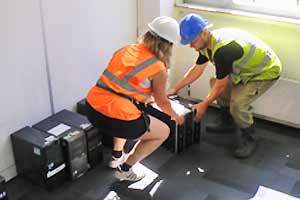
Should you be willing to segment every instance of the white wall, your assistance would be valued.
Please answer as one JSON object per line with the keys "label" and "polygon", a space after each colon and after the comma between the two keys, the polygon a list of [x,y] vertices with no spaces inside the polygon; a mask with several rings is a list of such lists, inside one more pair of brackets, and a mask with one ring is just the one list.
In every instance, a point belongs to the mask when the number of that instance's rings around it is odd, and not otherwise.
{"label": "white wall", "polygon": [[[0,56],[0,70],[1,109],[0,116],[0,175],[4,176],[7,180],[16,175],[10,139],[10,134],[25,126],[34,124],[51,114],[51,108],[50,99],[53,98],[54,112],[64,108],[73,108],[77,101],[84,97],[87,91],[96,81],[100,73],[102,72],[114,51],[126,44],[135,42],[137,29],[137,0],[116,0],[112,1],[84,0],[73,1],[69,0],[29,0],[25,1],[9,0],[1,0],[0,5]],[[53,96],[50,97],[46,65],[49,69]],[[42,17],[45,27],[45,45],[43,39],[43,28]],[[42,3],[42,13],[40,9],[40,2]]]}
{"label": "white wall", "polygon": [[171,0],[160,0],[160,16],[173,16],[174,7],[175,3],[175,1]]}
{"label": "white wall", "polygon": [[172,16],[173,14],[175,0],[138,0],[138,34],[141,35],[146,32],[148,28],[147,24],[153,20],[155,18],[159,16]]}
{"label": "white wall", "polygon": [[47,82],[44,53],[40,23],[41,25],[38,0],[18,1],[18,3],[14,0],[5,0],[0,2],[0,27],[1,31],[0,44],[0,67],[1,71],[0,76],[1,105],[0,120],[0,174],[8,178],[15,175],[15,171],[14,162],[9,135],[13,132],[25,126],[25,125],[34,123],[50,114],[49,96]]}
{"label": "white wall", "polygon": [[147,24],[153,20],[156,17],[160,16],[160,0],[150,0],[152,1],[146,0],[138,0],[138,35],[141,35],[145,33],[148,29],[148,28]]}
{"label": "white wall", "polygon": [[69,0],[48,0],[43,2],[43,10],[50,70],[53,92],[54,110],[58,111],[64,108],[72,108],[76,102],[84,97],[89,87],[95,83],[99,75],[105,67],[114,51],[125,45],[136,41],[137,23],[137,2],[132,0],[116,0],[112,1],[86,0],[75,1]]}

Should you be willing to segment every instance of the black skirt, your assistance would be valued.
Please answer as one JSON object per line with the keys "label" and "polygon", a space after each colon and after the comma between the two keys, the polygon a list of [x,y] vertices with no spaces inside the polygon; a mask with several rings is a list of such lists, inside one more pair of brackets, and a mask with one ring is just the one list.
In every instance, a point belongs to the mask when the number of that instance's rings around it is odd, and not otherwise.
{"label": "black skirt", "polygon": [[90,122],[103,133],[110,136],[116,137],[133,140],[138,138],[144,134],[147,130],[147,125],[145,120],[147,120],[147,123],[150,124],[150,120],[149,116],[144,117],[142,114],[138,119],[128,121],[124,120],[117,119],[106,116],[97,111],[87,102],[87,106],[86,113],[87,111],[87,116]]}

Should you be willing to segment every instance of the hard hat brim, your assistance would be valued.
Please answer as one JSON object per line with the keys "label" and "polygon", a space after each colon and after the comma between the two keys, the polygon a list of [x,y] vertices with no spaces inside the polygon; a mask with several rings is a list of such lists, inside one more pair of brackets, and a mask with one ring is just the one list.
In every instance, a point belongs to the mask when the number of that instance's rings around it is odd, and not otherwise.
{"label": "hard hat brim", "polygon": [[192,41],[191,39],[183,39],[183,37],[180,41],[181,44],[184,45],[190,44]]}
{"label": "hard hat brim", "polygon": [[164,36],[165,35],[160,34],[160,35],[157,33],[156,32],[158,31],[150,24],[152,23],[149,23],[147,24],[149,29],[158,35],[160,37],[169,42],[174,44],[178,44],[180,39],[181,38],[179,38],[175,40],[171,40]]}
{"label": "hard hat brim", "polygon": [[207,29],[213,27],[213,24],[208,24],[208,25],[204,27],[202,31],[196,34],[196,35],[189,38],[181,38],[180,42],[182,45],[186,45],[191,43],[197,36],[199,34],[205,29]]}

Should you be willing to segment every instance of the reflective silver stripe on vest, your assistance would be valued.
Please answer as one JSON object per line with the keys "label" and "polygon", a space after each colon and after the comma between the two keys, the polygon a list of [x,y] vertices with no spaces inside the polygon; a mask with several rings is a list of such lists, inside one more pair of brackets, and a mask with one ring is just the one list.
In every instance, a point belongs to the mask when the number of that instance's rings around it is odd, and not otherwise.
{"label": "reflective silver stripe on vest", "polygon": [[217,38],[213,38],[212,47],[212,51],[213,49],[216,45],[216,44],[220,42],[222,40],[220,38],[216,39]]}
{"label": "reflective silver stripe on vest", "polygon": [[136,66],[134,69],[124,76],[123,80],[127,82],[135,75],[139,72],[151,65],[157,61],[159,60],[155,57],[153,57]]}
{"label": "reflective silver stripe on vest", "polygon": [[[214,54],[213,51],[215,47],[217,44],[217,43],[221,42],[221,39],[216,40],[216,38],[213,38],[212,44],[211,47],[212,53],[211,58],[213,62],[214,58]],[[206,48],[207,56],[208,54],[207,50]],[[209,60],[209,55],[208,58]]]}
{"label": "reflective silver stripe on vest", "polygon": [[[121,80],[113,74],[110,72],[106,70],[106,71],[102,72],[104,73],[102,74],[114,83],[118,85],[119,87],[127,90],[131,92],[137,93],[146,96],[144,97],[148,97],[148,95],[147,95],[143,92],[139,90],[138,90],[131,85],[126,82],[125,82]],[[97,83],[95,84],[98,86],[104,85],[108,87],[101,79],[98,79]]]}
{"label": "reflective silver stripe on vest", "polygon": [[[149,95],[145,94],[144,92],[137,89],[128,83],[129,79],[131,78],[139,72],[146,68],[157,61],[158,59],[155,57],[153,57],[145,61],[137,66],[131,71],[122,79],[119,78],[112,73],[110,72],[106,69],[103,73],[103,75],[111,81],[116,84],[121,88],[128,90],[128,91],[143,95],[146,97],[144,98],[149,98]],[[100,79],[98,79],[96,85],[100,87],[102,86],[109,87]]]}
{"label": "reflective silver stripe on vest", "polygon": [[239,74],[241,70],[250,59],[253,56],[256,49],[256,45],[254,44],[248,44],[250,45],[250,49],[248,53],[243,60],[241,60],[239,64],[236,65],[238,66],[233,67],[234,69],[233,68],[234,73]]}
{"label": "reflective silver stripe on vest", "polygon": [[[240,74],[241,70],[246,64],[253,56],[255,52],[256,48],[256,45],[254,44],[248,43],[248,44],[250,47],[250,49],[248,53],[244,58],[244,59],[240,61],[237,65],[233,67],[233,72],[235,74],[230,76],[233,78],[235,76]],[[268,50],[263,60],[258,66],[253,73],[252,76],[245,76],[241,77],[241,82],[244,84],[250,79],[254,76],[258,74],[262,71],[265,66],[267,66],[271,59],[272,55]],[[215,45],[216,45],[216,41],[214,38],[213,43]],[[217,43],[221,42],[222,41],[218,40]],[[214,46],[213,47],[214,49]]]}
{"label": "reflective silver stripe on vest", "polygon": [[[256,49],[256,45],[254,44],[248,43],[248,44],[250,47],[250,49],[247,55],[234,67],[233,66],[233,71],[235,74],[239,74],[241,71],[241,70],[254,54]],[[220,39],[216,40],[214,37],[212,47],[213,50],[215,46],[216,45],[220,42],[222,41]]]}
{"label": "reflective silver stripe on vest", "polygon": [[269,51],[267,51],[265,56],[262,62],[261,63],[256,69],[251,77],[245,77],[247,76],[242,77],[242,83],[247,83],[245,82],[261,72],[265,66],[267,66],[270,61],[271,61],[272,55]]}

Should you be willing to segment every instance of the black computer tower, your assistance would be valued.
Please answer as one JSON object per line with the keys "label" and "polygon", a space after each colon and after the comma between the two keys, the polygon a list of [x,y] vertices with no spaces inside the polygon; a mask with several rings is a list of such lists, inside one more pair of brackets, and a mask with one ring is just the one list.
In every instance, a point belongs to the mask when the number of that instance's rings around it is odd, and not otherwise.
{"label": "black computer tower", "polygon": [[34,125],[33,127],[55,137],[59,139],[62,147],[63,147],[64,156],[66,160],[67,167],[69,174],[70,178],[73,180],[78,178],[85,174],[89,168],[87,157],[87,147],[86,138],[83,130],[75,128],[66,124],[53,120],[50,117]]}
{"label": "black computer tower", "polygon": [[65,160],[63,154],[62,149],[58,140],[54,137],[48,134],[30,127],[25,127],[11,135],[12,144],[16,166],[17,171],[18,175],[24,177],[32,182],[32,183],[40,185],[44,187],[48,190],[52,190],[61,186],[65,182],[67,177],[66,166]]}
{"label": "black computer tower", "polygon": [[86,103],[86,99],[84,99],[80,100],[78,103],[77,101],[77,105],[76,108],[78,113],[86,116],[86,105],[87,107]]}
{"label": "black computer tower", "polygon": [[[102,136],[101,139],[102,145],[106,146],[107,147],[112,148],[113,146],[113,137],[103,133],[101,130],[98,130],[100,135]],[[77,104],[77,111],[78,113],[86,116],[87,114],[87,113],[86,109],[87,105],[86,99],[84,99],[80,100]]]}
{"label": "black computer tower", "polygon": [[84,131],[87,143],[87,151],[88,161],[92,169],[94,167],[103,160],[103,146],[101,140],[101,134],[99,134],[98,130],[89,122],[86,116],[67,110],[63,110],[51,116],[50,115],[50,119],[69,125],[76,128],[81,129]]}
{"label": "black computer tower", "polygon": [[[187,137],[188,140],[193,143],[200,143],[200,139],[202,135],[203,135],[205,130],[205,126],[203,125],[205,120],[201,119],[201,121],[200,122],[196,122],[194,121],[194,117],[196,113],[196,111],[193,111],[193,115],[186,115],[186,121],[185,123],[187,126],[192,128],[192,137]],[[189,109],[192,109],[192,106],[200,102],[200,100],[195,98],[189,97],[183,97],[176,95],[168,97],[172,100],[184,106]],[[187,128],[187,130],[190,130],[190,128]]]}
{"label": "black computer tower", "polygon": [[163,146],[167,148],[169,150],[176,153],[182,152],[185,145],[185,124],[181,125],[175,124],[177,123],[173,120],[171,120],[171,117],[163,112],[157,107],[155,103],[151,104],[153,105],[148,105],[147,109],[147,113],[152,116],[162,121],[168,125],[170,129],[170,134],[168,138],[163,144]]}
{"label": "black computer tower", "polygon": [[1,175],[0,178],[0,200],[8,200],[8,197],[5,185],[5,180]]}
{"label": "black computer tower", "polygon": [[194,116],[195,114],[191,107],[193,103],[183,98],[177,96],[170,99],[173,108],[179,113],[185,115],[185,122],[183,125],[179,125],[173,120],[171,120],[170,116],[161,111],[159,107],[154,103],[147,107],[147,113],[159,119],[167,124],[170,128],[170,135],[167,140],[163,144],[163,146],[175,153],[179,153],[183,151],[191,145],[200,142],[201,130],[202,132],[201,126],[201,122],[197,123],[194,122]]}

